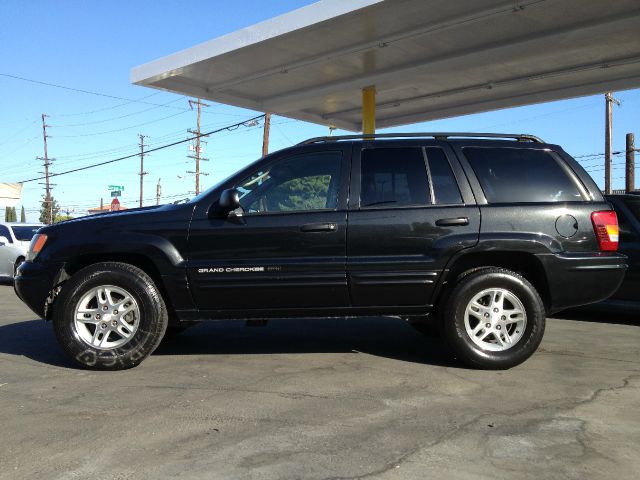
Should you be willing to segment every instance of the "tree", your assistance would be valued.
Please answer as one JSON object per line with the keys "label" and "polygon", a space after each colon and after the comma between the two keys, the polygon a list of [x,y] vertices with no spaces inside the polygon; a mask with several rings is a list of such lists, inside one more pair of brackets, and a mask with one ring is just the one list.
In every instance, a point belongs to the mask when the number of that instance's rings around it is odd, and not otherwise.
{"label": "tree", "polygon": [[26,217],[25,210],[24,206],[21,207],[21,211],[20,222],[22,223],[26,223]]}
{"label": "tree", "polygon": [[17,218],[16,214],[15,207],[6,207],[5,212],[5,221],[8,222],[16,222]]}
{"label": "tree", "polygon": [[58,223],[64,221],[70,220],[74,218],[73,216],[69,215],[61,214],[63,215],[56,215],[55,220],[54,218],[54,223]]}
{"label": "tree", "polygon": [[[48,223],[49,205],[45,198],[43,200],[41,205],[39,221],[44,224]],[[50,200],[51,201],[52,219],[53,221],[59,215],[60,209],[59,205],[55,199],[52,196]]]}

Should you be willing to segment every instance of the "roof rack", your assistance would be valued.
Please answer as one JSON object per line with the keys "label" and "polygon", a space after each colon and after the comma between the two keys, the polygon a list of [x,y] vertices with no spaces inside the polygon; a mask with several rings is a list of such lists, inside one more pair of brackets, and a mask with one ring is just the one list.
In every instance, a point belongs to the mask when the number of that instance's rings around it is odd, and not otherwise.
{"label": "roof rack", "polygon": [[331,136],[315,137],[299,143],[299,145],[320,143],[327,142],[335,142],[345,140],[363,140],[387,138],[422,138],[426,137],[433,138],[437,140],[447,140],[453,138],[476,138],[499,139],[512,139],[521,142],[546,143],[538,137],[526,134],[507,134],[485,133],[453,132],[440,132],[438,133],[393,133],[373,134],[351,135]]}

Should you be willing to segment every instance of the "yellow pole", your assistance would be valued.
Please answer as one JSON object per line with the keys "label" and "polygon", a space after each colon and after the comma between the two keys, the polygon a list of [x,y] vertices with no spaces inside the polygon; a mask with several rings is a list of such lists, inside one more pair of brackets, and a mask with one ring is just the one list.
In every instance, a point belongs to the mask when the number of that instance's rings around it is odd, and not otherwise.
{"label": "yellow pole", "polygon": [[369,134],[375,134],[375,118],[376,114],[375,110],[376,106],[376,93],[375,86],[369,86],[362,89],[362,131],[364,135]]}

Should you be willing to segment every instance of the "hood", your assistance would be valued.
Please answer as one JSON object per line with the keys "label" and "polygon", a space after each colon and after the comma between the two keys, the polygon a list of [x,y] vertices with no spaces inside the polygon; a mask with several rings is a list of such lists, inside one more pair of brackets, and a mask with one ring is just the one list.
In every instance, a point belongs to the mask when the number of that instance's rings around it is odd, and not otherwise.
{"label": "hood", "polygon": [[86,229],[99,228],[104,225],[112,226],[151,223],[157,221],[161,221],[165,218],[184,211],[185,218],[190,218],[190,214],[195,206],[195,204],[182,204],[178,205],[170,204],[165,205],[154,206],[123,210],[124,211],[109,212],[81,217],[46,226],[40,231],[43,233],[59,233],[64,230],[71,229],[75,230],[79,228],[83,230]]}

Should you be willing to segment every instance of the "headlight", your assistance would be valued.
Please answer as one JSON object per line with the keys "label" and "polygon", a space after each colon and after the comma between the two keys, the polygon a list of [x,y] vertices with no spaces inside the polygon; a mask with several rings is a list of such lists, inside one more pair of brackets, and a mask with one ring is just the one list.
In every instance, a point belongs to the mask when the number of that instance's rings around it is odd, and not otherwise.
{"label": "headlight", "polygon": [[37,256],[40,252],[44,246],[48,238],[46,234],[36,234],[32,239],[30,243],[29,249],[26,256],[26,261],[33,261]]}

